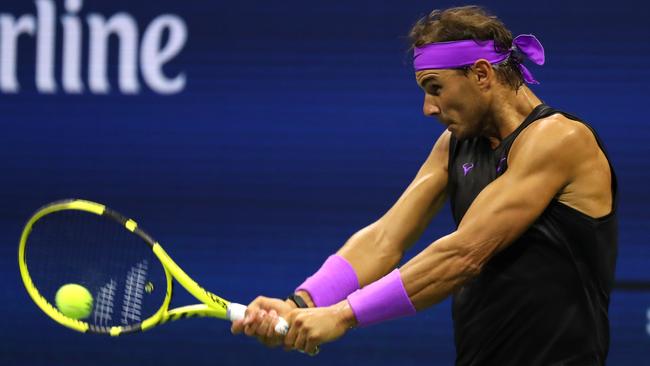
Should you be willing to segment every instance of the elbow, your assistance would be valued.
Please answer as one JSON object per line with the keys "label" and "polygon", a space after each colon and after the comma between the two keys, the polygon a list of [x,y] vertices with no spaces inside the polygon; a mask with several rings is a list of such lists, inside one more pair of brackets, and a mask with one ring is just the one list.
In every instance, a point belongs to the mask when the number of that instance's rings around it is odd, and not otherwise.
{"label": "elbow", "polygon": [[385,264],[389,268],[393,268],[399,263],[403,256],[403,252],[395,242],[391,239],[389,234],[382,225],[375,222],[352,235],[344,247],[339,250],[338,254],[343,256],[350,260],[368,261]]}
{"label": "elbow", "polygon": [[485,262],[479,260],[475,257],[471,255],[466,255],[459,258],[459,264],[463,270],[462,271],[467,279],[469,279],[479,275],[483,268]]}
{"label": "elbow", "polygon": [[459,264],[469,276],[475,276],[481,273],[487,263],[503,246],[504,238],[500,236],[496,236],[488,238],[483,238],[475,236],[470,239],[466,236],[457,232],[448,236],[451,239],[449,243],[457,257]]}
{"label": "elbow", "polygon": [[457,273],[462,282],[480,274],[487,260],[486,256],[480,254],[481,252],[454,240],[447,241],[446,239],[450,239],[451,235],[442,239],[446,241],[444,242],[437,244],[435,250],[444,252],[452,267],[455,268],[454,272]]}

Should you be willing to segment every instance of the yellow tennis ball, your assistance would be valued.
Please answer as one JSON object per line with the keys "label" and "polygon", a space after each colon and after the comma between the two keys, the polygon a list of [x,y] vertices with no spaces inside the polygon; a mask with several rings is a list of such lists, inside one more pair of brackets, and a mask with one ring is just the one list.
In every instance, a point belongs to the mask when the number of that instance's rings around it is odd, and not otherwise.
{"label": "yellow tennis ball", "polygon": [[86,318],[91,314],[93,307],[93,298],[90,292],[83,286],[76,284],[65,284],[56,292],[55,301],[57,307],[62,314],[74,319],[82,319]]}

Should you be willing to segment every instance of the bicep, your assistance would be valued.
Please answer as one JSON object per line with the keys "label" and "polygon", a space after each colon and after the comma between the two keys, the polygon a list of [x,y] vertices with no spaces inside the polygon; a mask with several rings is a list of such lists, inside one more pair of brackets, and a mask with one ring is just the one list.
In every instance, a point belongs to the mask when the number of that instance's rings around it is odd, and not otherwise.
{"label": "bicep", "polygon": [[511,149],[508,168],[505,173],[482,190],[465,214],[457,230],[449,235],[440,238],[400,268],[405,288],[416,308],[421,309],[441,301],[469,279],[477,275],[492,256],[516,240],[543,212],[551,200],[576,178],[584,161],[588,159],[583,138],[560,125],[552,128],[541,127],[528,134],[524,130],[519,138],[519,144]]}
{"label": "bicep", "polygon": [[515,151],[511,151],[512,163],[504,174],[486,187],[476,198],[466,213],[454,235],[463,243],[468,243],[463,247],[471,262],[479,268],[493,255],[508,246],[526,231],[543,212],[549,204],[571,180],[579,161],[580,147],[575,144],[571,145],[570,137],[564,141],[548,142],[539,138],[533,141],[531,136],[528,144],[524,144]]}
{"label": "bicep", "polygon": [[472,262],[480,267],[493,255],[517,239],[541,214],[555,195],[555,185],[549,182],[542,172],[526,176],[520,176],[512,172],[507,172],[502,176],[493,182],[484,189],[474,201],[463,218],[455,234],[463,242],[471,243],[466,249]]}
{"label": "bicep", "polygon": [[422,233],[434,215],[444,203],[446,197],[447,177],[447,167],[449,144],[449,134],[445,131],[437,141],[428,157],[413,180],[392,207],[378,220],[353,235],[337,253],[345,258],[353,267],[362,286],[374,281],[384,275],[398,264],[404,253]]}
{"label": "bicep", "polygon": [[448,176],[447,168],[449,152],[449,144],[450,134],[446,130],[437,141],[427,159],[420,169],[415,177],[396,202],[376,223],[381,230],[386,240],[403,252],[420,236],[432,218],[440,209],[446,201]]}
{"label": "bicep", "polygon": [[[508,172],[491,183],[479,194],[466,213],[457,231],[436,241],[399,269],[405,288],[411,300],[417,309],[422,309],[441,301],[468,280],[479,274],[484,264],[497,252],[501,250],[522,233],[545,207],[545,201],[552,199],[552,189],[544,188],[542,175],[521,175],[515,171]],[[533,198],[532,192],[539,192],[540,188],[546,190]]]}

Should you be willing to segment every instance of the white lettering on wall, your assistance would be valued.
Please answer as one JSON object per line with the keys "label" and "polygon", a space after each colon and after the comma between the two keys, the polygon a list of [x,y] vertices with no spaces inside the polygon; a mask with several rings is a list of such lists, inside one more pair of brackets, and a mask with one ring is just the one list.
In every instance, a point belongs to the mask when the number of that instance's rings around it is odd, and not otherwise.
{"label": "white lettering on wall", "polygon": [[36,44],[37,48],[36,69],[36,82],[38,90],[45,93],[52,93],[56,92],[56,84],[54,76],[55,67],[54,63],[55,25],[55,10],[54,5],[51,1],[43,0],[36,0],[37,14],[37,31]]}
{"label": "white lettering on wall", "polygon": [[138,31],[136,21],[129,15],[125,13],[119,13],[106,20],[100,14],[92,14],[88,16],[88,22],[90,29],[89,81],[89,87],[95,93],[109,93],[109,85],[107,72],[108,56],[108,39],[111,34],[115,34],[119,39],[119,85],[122,91],[128,94],[134,94],[138,92],[136,61],[137,35]]}
{"label": "white lettering on wall", "polygon": [[63,58],[62,81],[64,90],[68,93],[82,93],[84,89],[81,74],[81,68],[82,30],[82,26],[80,21],[76,15],[80,10],[82,5],[81,0],[66,0],[65,6],[68,13],[62,17],[61,21],[63,28]]}
{"label": "white lettering on wall", "polygon": [[[152,89],[162,94],[171,94],[176,93],[184,88],[186,80],[184,74],[180,74],[176,77],[172,79],[167,79],[163,72],[162,67],[182,50],[187,38],[187,31],[182,19],[173,15],[163,15],[153,21],[145,32],[143,38],[140,59],[141,65],[140,65],[144,78]],[[165,29],[169,29],[169,38],[166,45],[161,47],[161,39]]]}
{"label": "white lettering on wall", "polygon": [[[18,42],[33,42],[36,51],[35,72],[36,89],[42,93],[56,93],[58,89],[56,77],[57,65],[60,64],[62,89],[65,93],[79,94],[85,90],[82,72],[83,46],[87,41],[88,57],[88,91],[97,94],[105,94],[111,91],[108,63],[112,52],[117,52],[117,86],[120,92],[126,94],[137,94],[141,89],[139,75],[149,89],[161,94],[174,94],[182,91],[187,83],[184,71],[172,76],[164,74],[163,68],[181,52],[187,41],[187,27],[183,19],[174,14],[164,14],[155,18],[146,26],[141,39],[137,19],[125,12],[120,12],[107,17],[101,14],[91,13],[86,16],[87,37],[84,33],[84,24],[79,15],[83,6],[83,0],[64,0],[65,13],[60,16],[61,28],[57,27],[55,0],[35,0],[36,15],[23,15],[18,18],[10,14],[0,14],[0,93],[16,93],[20,91],[17,67],[27,67],[19,61]],[[56,49],[58,32],[61,32],[61,52]],[[112,39],[117,39],[117,50],[111,49]],[[56,59],[56,55],[61,55],[60,61]]]}
{"label": "white lettering on wall", "polygon": [[7,93],[15,93],[19,91],[19,87],[16,68],[17,60],[17,45],[18,39],[21,34],[34,35],[36,26],[34,17],[30,15],[24,15],[16,20],[13,16],[6,14],[0,14],[0,91]]}

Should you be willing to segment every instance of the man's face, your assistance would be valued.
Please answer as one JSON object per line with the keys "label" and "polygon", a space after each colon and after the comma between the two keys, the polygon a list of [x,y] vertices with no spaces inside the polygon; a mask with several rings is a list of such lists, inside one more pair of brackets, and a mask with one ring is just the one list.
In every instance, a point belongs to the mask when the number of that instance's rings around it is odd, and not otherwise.
{"label": "man's face", "polygon": [[436,117],[457,139],[465,139],[480,135],[483,129],[484,117],[487,110],[487,103],[484,95],[475,81],[472,71],[465,75],[460,70],[421,70],[416,73],[416,81],[425,93],[423,108],[423,113],[428,116]]}

